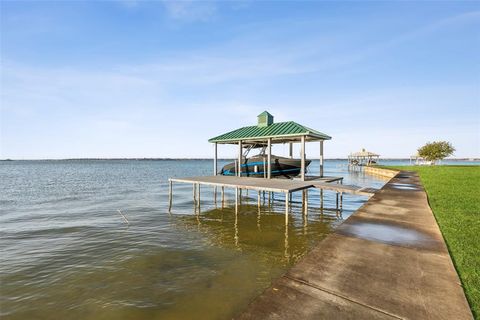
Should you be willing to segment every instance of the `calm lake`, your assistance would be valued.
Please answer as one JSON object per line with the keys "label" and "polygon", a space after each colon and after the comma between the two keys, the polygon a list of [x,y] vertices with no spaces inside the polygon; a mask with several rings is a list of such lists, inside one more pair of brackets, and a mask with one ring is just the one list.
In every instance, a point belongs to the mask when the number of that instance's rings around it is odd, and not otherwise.
{"label": "calm lake", "polygon": [[[212,188],[202,187],[202,210],[200,215],[194,215],[191,185],[175,185],[172,215],[168,213],[168,178],[212,174],[212,160],[70,160],[66,161],[0,161],[0,217],[1,259],[0,316],[4,319],[228,319],[242,311],[249,302],[270,285],[272,279],[280,275],[366,201],[367,197],[344,195],[343,213],[335,212],[335,193],[325,192],[325,206],[332,209],[319,210],[319,191],[310,191],[308,219],[301,214],[300,193],[295,196],[289,227],[285,227],[284,206],[280,195],[270,208],[267,203],[258,210],[256,195],[243,193],[242,205],[235,217],[233,190],[226,190],[227,207],[222,210],[214,205]],[[345,160],[327,160],[325,174],[345,177],[344,183],[381,188],[385,181],[356,172],[348,172]],[[310,165],[312,175],[318,172],[318,160]],[[117,210],[121,211],[128,220],[128,225]],[[385,164],[409,163],[384,161]]]}

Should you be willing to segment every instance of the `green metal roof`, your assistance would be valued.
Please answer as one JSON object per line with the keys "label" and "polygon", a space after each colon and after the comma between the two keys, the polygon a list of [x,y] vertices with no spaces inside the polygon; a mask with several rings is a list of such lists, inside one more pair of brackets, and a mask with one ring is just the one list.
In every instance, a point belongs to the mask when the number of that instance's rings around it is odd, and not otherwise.
{"label": "green metal roof", "polygon": [[252,126],[243,127],[210,139],[207,141],[214,143],[231,143],[248,140],[264,140],[271,137],[273,140],[277,140],[285,141],[295,137],[305,136],[311,140],[329,140],[332,138],[325,134],[292,121],[285,122],[273,123],[264,127],[260,127],[256,125]]}

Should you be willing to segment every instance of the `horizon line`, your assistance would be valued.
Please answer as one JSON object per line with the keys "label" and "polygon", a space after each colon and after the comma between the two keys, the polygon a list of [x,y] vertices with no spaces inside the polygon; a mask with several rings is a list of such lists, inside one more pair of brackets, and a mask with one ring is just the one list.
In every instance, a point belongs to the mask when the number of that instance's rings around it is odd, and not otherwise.
{"label": "horizon line", "polygon": [[[0,161],[67,161],[90,160],[96,160],[100,161],[105,160],[169,160],[214,160],[214,158],[208,157],[144,157],[128,157],[101,158],[93,157],[91,158],[48,158],[26,159],[12,159],[10,158],[0,159]],[[455,161],[459,160],[470,161],[480,161],[480,158],[474,157],[465,157],[461,158],[446,158],[442,160],[451,160]],[[393,157],[389,158],[381,158],[378,160],[410,160],[410,158],[400,157]],[[348,158],[340,157],[335,157],[331,158],[324,158],[324,160],[348,160]],[[234,160],[237,158],[217,158],[217,160]],[[319,158],[309,158],[312,160],[319,160]]]}

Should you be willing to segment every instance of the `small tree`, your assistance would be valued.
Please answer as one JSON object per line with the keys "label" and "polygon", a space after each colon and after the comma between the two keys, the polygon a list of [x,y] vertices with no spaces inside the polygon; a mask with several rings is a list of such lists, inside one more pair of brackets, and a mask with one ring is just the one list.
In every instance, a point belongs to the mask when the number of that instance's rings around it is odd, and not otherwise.
{"label": "small tree", "polygon": [[444,141],[440,141],[436,142],[429,142],[417,150],[420,157],[428,161],[431,161],[433,165],[439,160],[441,160],[453,154],[455,149],[450,142]]}

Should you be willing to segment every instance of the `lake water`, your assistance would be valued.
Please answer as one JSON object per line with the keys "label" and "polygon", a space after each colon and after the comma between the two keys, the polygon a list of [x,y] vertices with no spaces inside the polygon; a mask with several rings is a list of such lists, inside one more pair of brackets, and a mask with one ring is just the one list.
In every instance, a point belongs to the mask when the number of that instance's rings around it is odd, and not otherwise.
{"label": "lake water", "polygon": [[[280,275],[366,201],[366,197],[345,195],[342,214],[330,209],[319,210],[319,191],[310,191],[308,218],[303,218],[299,195],[295,195],[289,226],[285,227],[284,206],[280,195],[270,208],[266,203],[258,212],[256,195],[244,196],[237,216],[233,206],[233,190],[226,190],[226,209],[215,208],[212,188],[202,188],[202,210],[200,215],[194,215],[191,185],[175,185],[173,213],[168,215],[168,177],[174,177],[212,174],[212,160],[169,160],[147,161],[123,160],[71,160],[67,161],[0,161],[0,235],[1,239],[0,284],[0,316],[5,319],[228,319],[237,314],[257,295],[270,285],[272,279]],[[345,161],[326,160],[325,174],[345,177],[344,183],[380,188],[385,182],[361,173],[348,172]],[[333,209],[335,205],[335,193],[325,192],[325,207]],[[318,171],[318,160],[310,165],[313,175]],[[128,220],[128,225],[117,210],[121,211]],[[386,164],[408,164],[396,161]]]}

